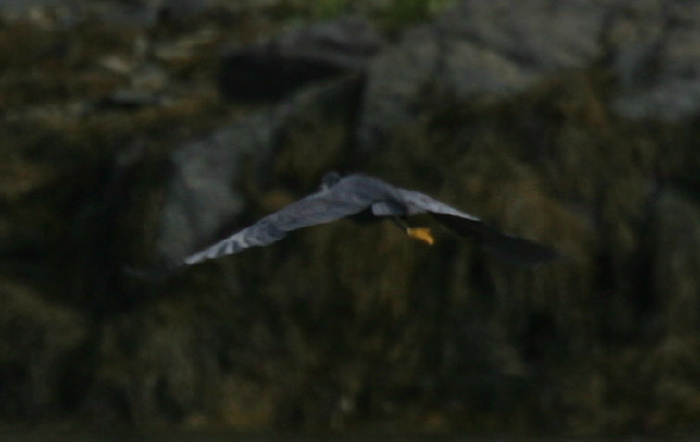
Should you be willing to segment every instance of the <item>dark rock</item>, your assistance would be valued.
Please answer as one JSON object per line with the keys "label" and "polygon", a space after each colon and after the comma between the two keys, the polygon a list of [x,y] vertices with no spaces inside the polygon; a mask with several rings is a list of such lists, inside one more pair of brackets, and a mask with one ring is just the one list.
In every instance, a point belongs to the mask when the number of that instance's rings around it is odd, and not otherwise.
{"label": "dark rock", "polygon": [[167,189],[156,247],[158,259],[167,265],[174,264],[189,253],[203,241],[207,240],[219,229],[237,215],[245,208],[244,197],[233,184],[236,182],[244,156],[249,155],[257,149],[260,156],[271,146],[270,131],[264,128],[266,115],[259,115],[214,132],[203,140],[191,142],[176,150],[170,159],[172,171],[171,179]]}
{"label": "dark rock", "polygon": [[409,30],[397,46],[374,59],[369,67],[366,96],[358,136],[362,148],[373,149],[380,146],[385,136],[398,126],[414,116],[417,105],[427,98],[428,94],[436,92],[465,101],[477,94],[488,94],[503,97],[517,93],[531,85],[563,70],[587,66],[601,56],[603,51],[599,38],[609,12],[605,5],[582,0],[563,2],[532,0],[515,3],[508,0],[487,1],[461,1],[432,24]]}
{"label": "dark rock", "polygon": [[612,54],[613,69],[617,77],[619,88],[611,104],[617,113],[630,119],[657,119],[672,122],[678,122],[698,114],[700,110],[700,4],[692,2],[671,0],[648,0],[641,2],[629,2],[618,13],[617,19],[611,23],[609,37],[614,48]]}
{"label": "dark rock", "polygon": [[[244,167],[254,169],[253,180],[259,183],[269,182],[275,155],[287,133],[293,132],[295,126],[303,126],[309,119],[322,121],[329,125],[336,121],[343,121],[356,111],[357,96],[362,83],[355,78],[335,81],[302,93],[268,110],[246,117],[235,123],[215,131],[201,140],[187,143],[174,151],[170,158],[171,174],[167,187],[156,247],[158,260],[167,265],[173,264],[208,242],[239,217],[246,207],[244,194],[241,190],[241,177]],[[334,151],[334,146],[319,146],[320,151]],[[316,170],[312,172],[316,179],[326,170]],[[315,156],[323,158],[325,154],[319,151]],[[339,138],[338,143],[344,146],[346,141]],[[312,161],[306,161],[306,167],[312,167]]]}
{"label": "dark rock", "polygon": [[127,111],[131,111],[146,107],[159,105],[163,103],[163,98],[156,94],[130,89],[118,89],[111,94],[102,98],[90,106],[88,112],[97,111],[116,110]]}
{"label": "dark rock", "polygon": [[609,67],[619,80],[620,91],[613,96],[612,106],[619,114],[629,118],[654,118],[675,121],[695,115],[700,107],[700,12],[699,5],[670,0],[588,2],[583,0],[564,2],[531,0],[515,3],[505,0],[486,2],[462,1],[430,25],[409,30],[397,46],[375,58],[368,69],[367,91],[358,131],[361,148],[374,149],[381,145],[385,136],[414,117],[417,106],[435,92],[463,101],[479,96],[502,97],[510,96],[567,70],[598,66]]}
{"label": "dark rock", "polygon": [[228,52],[222,58],[219,82],[223,95],[229,100],[235,102],[261,102],[278,100],[305,86],[336,77],[363,70],[367,63],[383,46],[383,38],[365,21],[358,18],[342,18],[331,22],[315,25],[288,33],[272,40]]}

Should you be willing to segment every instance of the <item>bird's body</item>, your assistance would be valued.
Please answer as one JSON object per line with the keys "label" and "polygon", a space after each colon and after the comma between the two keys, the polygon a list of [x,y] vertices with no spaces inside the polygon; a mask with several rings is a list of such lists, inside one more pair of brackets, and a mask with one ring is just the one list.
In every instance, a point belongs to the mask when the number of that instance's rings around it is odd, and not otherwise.
{"label": "bird's body", "polygon": [[443,224],[460,234],[472,237],[500,256],[511,260],[526,263],[536,263],[554,260],[559,256],[556,251],[528,240],[503,233],[491,227],[476,217],[460,211],[425,194],[397,187],[376,178],[358,174],[341,177],[333,172],[325,176],[321,190],[297,201],[266,217],[254,224],[184,259],[182,265],[189,265],[239,252],[247,248],[268,245],[283,238],[287,232],[301,228],[326,223],[367,211],[374,217],[391,219],[404,228],[410,236],[431,244],[433,240],[428,228],[409,228],[403,219],[409,216],[427,213]]}

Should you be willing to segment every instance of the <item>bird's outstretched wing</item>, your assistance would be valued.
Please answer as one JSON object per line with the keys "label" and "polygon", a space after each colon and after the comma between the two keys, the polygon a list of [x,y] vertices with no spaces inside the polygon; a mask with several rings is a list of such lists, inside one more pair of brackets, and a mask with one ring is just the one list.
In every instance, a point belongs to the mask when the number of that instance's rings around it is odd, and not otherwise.
{"label": "bird's outstretched wing", "polygon": [[265,217],[256,223],[213,245],[184,259],[184,264],[189,265],[239,252],[247,248],[259,246],[265,246],[281,239],[290,231],[305,227],[326,223],[358,213],[368,208],[374,200],[350,193],[345,187],[340,185],[308,196],[285,207],[279,211]]}
{"label": "bird's outstretched wing", "polygon": [[504,233],[489,225],[476,217],[460,211],[446,204],[432,198],[422,193],[403,189],[398,190],[408,209],[408,214],[428,213],[439,222],[461,235],[473,238],[500,258],[518,263],[531,264],[549,262],[560,258],[559,253],[554,249],[526,239]]}

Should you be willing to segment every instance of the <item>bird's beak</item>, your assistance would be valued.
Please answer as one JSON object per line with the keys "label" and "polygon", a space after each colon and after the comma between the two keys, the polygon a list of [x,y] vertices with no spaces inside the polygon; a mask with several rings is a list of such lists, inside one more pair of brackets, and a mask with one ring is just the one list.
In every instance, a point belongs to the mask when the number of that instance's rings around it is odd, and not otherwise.
{"label": "bird's beak", "polygon": [[433,245],[435,241],[431,234],[430,228],[422,227],[407,227],[406,232],[408,236],[415,239],[426,243],[429,245]]}

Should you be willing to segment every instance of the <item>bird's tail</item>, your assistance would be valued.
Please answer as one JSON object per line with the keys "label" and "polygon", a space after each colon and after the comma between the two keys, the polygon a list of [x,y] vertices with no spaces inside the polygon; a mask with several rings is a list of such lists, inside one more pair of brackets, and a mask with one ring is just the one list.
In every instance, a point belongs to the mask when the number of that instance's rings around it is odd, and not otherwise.
{"label": "bird's tail", "polygon": [[436,213],[430,213],[436,220],[460,234],[471,238],[497,257],[510,262],[521,264],[537,264],[551,262],[561,259],[561,255],[553,248],[526,239],[501,232],[480,220]]}

